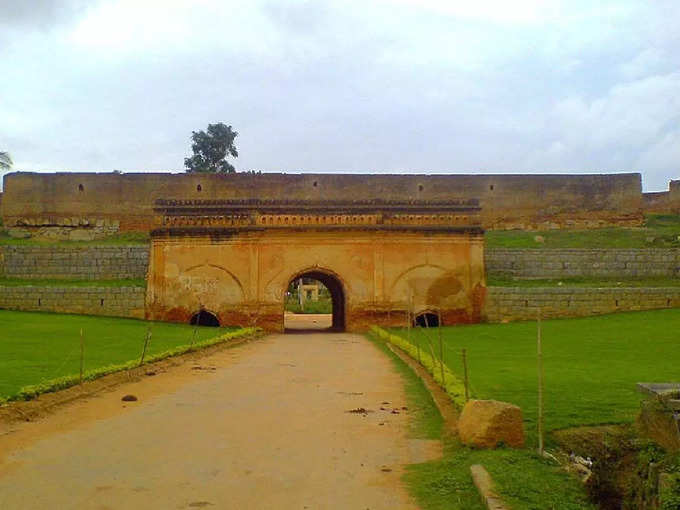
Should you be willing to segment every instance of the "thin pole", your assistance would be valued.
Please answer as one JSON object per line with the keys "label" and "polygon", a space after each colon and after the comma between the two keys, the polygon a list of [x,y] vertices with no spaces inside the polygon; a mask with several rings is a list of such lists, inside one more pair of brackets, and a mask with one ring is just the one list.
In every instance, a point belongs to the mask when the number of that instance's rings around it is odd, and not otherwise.
{"label": "thin pole", "polygon": [[467,355],[466,350],[464,347],[462,350],[462,357],[464,376],[465,399],[466,402],[469,401],[469,378],[468,374]]}
{"label": "thin pole", "polygon": [[197,326],[194,326],[193,330],[193,334],[191,343],[190,345],[192,349],[195,342],[197,334]]}
{"label": "thin pole", "polygon": [[541,320],[541,315],[539,309],[537,320],[537,358],[538,380],[538,430],[539,452],[542,455],[544,451],[544,422],[543,424],[544,416],[543,409],[544,405],[543,398],[543,366],[542,343]]}
{"label": "thin pole", "polygon": [[440,360],[440,364],[442,384],[444,388],[446,387],[445,382],[444,362],[443,353],[443,345],[441,327],[441,311],[439,308],[438,313],[438,338],[439,342]]}
{"label": "thin pole", "polygon": [[147,332],[147,334],[145,340],[142,354],[139,365],[140,366],[143,364],[148,345],[149,342],[152,334],[151,329],[149,325]]}
{"label": "thin pole", "polygon": [[80,361],[79,380],[79,384],[82,385],[83,381],[84,354],[84,335],[83,328],[80,328]]}

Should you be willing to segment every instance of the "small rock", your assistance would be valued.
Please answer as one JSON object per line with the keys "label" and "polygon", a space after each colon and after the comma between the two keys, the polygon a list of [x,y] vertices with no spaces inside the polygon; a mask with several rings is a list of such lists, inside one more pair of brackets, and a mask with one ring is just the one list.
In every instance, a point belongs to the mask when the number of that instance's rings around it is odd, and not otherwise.
{"label": "small rock", "polygon": [[536,235],[535,237],[534,235],[534,241],[538,243],[545,243],[545,239],[544,237],[540,235]]}
{"label": "small rock", "polygon": [[346,411],[346,412],[354,414],[360,414],[365,415],[373,411],[361,407],[353,409]]}
{"label": "small rock", "polygon": [[123,396],[121,400],[124,401],[129,402],[133,402],[138,400],[138,399],[135,395],[129,394],[124,396]]}

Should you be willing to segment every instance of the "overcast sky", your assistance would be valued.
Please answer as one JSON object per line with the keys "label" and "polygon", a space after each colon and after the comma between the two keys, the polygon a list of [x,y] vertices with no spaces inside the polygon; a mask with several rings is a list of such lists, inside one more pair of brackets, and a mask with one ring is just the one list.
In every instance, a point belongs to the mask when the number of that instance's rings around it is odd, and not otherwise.
{"label": "overcast sky", "polygon": [[680,1],[676,0],[545,0],[337,0],[283,1],[167,0],[0,0],[0,151],[10,151],[17,170],[142,171],[180,171],[189,152],[191,130],[205,129],[208,123],[225,122],[239,132],[237,170],[304,172],[512,173],[642,172],[645,190],[666,190],[668,180],[680,177]]}

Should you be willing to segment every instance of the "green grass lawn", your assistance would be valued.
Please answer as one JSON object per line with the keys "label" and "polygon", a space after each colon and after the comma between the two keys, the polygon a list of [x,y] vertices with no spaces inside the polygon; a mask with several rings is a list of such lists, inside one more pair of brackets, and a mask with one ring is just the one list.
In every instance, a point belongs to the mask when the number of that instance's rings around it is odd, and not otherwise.
{"label": "green grass lawn", "polygon": [[410,437],[424,439],[442,439],[445,453],[441,459],[407,466],[404,478],[410,492],[424,510],[481,510],[485,508],[472,481],[469,468],[473,464],[482,463],[492,476],[504,500],[515,510],[542,510],[549,509],[572,510],[594,510],[596,506],[590,505],[582,485],[553,462],[539,457],[533,451],[504,449],[483,451],[462,447],[454,437],[442,430],[443,420],[430,394],[419,377],[381,341],[369,335],[378,347],[390,357],[403,380],[410,414]]}
{"label": "green grass lawn", "polygon": [[[0,399],[13,396],[24,386],[39,384],[61,376],[77,374],[79,370],[80,328],[84,330],[85,346],[85,371],[112,364],[118,364],[140,357],[148,327],[151,326],[152,335],[147,354],[151,355],[192,342],[194,328],[188,325],[141,321],[141,320],[29,312],[19,312],[0,310]],[[197,328],[196,341],[204,340],[226,332],[226,328]]]}
{"label": "green grass lawn", "polygon": [[[530,231],[509,230],[503,231],[486,231],[485,239],[487,248],[514,248],[523,249],[527,248],[542,249],[575,248],[659,248],[680,247],[680,215],[647,215],[643,227],[637,228],[608,228],[584,230],[564,230]],[[544,242],[534,241],[537,235],[544,237]]]}
{"label": "green grass lawn", "polygon": [[[624,313],[577,319],[546,320],[542,323],[545,379],[545,418],[547,430],[588,425],[632,422],[638,410],[642,397],[636,390],[636,382],[680,382],[680,308],[655,311]],[[537,385],[536,322],[517,322],[506,324],[485,324],[442,328],[445,362],[454,373],[462,375],[461,348],[467,348],[472,395],[477,398],[502,400],[519,405],[523,409],[529,444],[536,444]],[[428,331],[412,330],[412,339],[425,343],[426,335],[436,340],[436,328]],[[406,336],[405,330],[394,330],[402,337]]]}

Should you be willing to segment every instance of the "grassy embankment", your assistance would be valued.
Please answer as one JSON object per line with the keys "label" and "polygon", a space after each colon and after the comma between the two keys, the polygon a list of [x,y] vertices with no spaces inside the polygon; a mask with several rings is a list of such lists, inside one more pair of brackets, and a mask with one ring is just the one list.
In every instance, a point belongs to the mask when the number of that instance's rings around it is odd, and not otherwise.
{"label": "grassy embankment", "polygon": [[100,239],[89,241],[70,241],[64,240],[60,241],[41,239],[40,240],[32,238],[22,239],[10,237],[7,229],[0,226],[0,245],[41,246],[63,246],[67,247],[90,246],[109,246],[132,245],[144,245],[149,244],[150,237],[148,233],[140,232],[126,232],[113,235]]}
{"label": "grassy embankment", "polygon": [[[518,230],[496,231],[488,230],[485,237],[487,248],[551,249],[566,248],[661,248],[680,247],[680,215],[661,215],[651,214],[646,216],[642,227],[632,228],[606,228],[583,230],[522,231]],[[46,245],[69,246],[97,246],[135,244],[148,244],[150,236],[146,233],[132,232],[121,233],[100,240],[88,241],[55,241],[30,239],[14,239],[9,236],[6,229],[0,223],[0,245]],[[536,241],[536,236],[542,236],[542,242]]]}
{"label": "grassy embankment", "polygon": [[[680,215],[647,215],[643,226],[638,228],[607,228],[584,230],[564,230],[530,231],[509,230],[505,231],[487,231],[485,237],[487,248],[548,249],[571,248],[676,248],[680,247]],[[542,236],[542,242],[537,241],[537,236]]]}
{"label": "grassy embankment", "polygon": [[192,343],[197,348],[228,339],[224,336],[237,335],[243,330],[203,327],[197,328],[194,339],[194,327],[182,324],[158,323],[127,319],[44,313],[0,311],[0,399],[30,397],[35,393],[67,387],[77,380],[79,369],[80,341],[80,328],[84,330],[84,368],[88,379],[136,365],[140,359],[148,327],[152,333],[145,359],[151,360],[185,352]]}
{"label": "grassy embankment", "polygon": [[441,459],[408,466],[405,479],[410,491],[424,510],[481,510],[485,508],[473,484],[469,470],[472,464],[481,463],[489,470],[504,498],[516,510],[558,508],[562,510],[594,510],[579,483],[553,463],[539,457],[531,451],[503,449],[488,451],[475,450],[464,447],[454,437],[444,430],[442,418],[430,394],[418,376],[400,359],[388,349],[383,341],[373,338],[375,342],[393,361],[404,381],[411,421],[410,437],[418,439],[442,439],[445,453]]}

